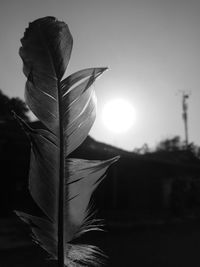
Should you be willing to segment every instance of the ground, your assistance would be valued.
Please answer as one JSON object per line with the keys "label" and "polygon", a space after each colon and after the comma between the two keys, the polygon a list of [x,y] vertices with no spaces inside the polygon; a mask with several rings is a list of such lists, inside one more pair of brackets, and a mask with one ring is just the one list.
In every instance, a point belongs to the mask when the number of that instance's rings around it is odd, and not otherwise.
{"label": "ground", "polygon": [[[125,225],[118,226],[103,233],[90,234],[84,241],[89,241],[100,246],[107,254],[110,258],[106,266],[109,267],[190,267],[200,267],[200,221],[178,222],[146,225],[136,225],[132,227]],[[1,247],[0,254],[0,267],[7,267],[56,267],[55,263],[46,260],[46,254],[38,247],[29,243],[29,238],[26,231],[22,233],[18,222],[12,223],[5,220],[1,220],[0,225],[0,243]]]}

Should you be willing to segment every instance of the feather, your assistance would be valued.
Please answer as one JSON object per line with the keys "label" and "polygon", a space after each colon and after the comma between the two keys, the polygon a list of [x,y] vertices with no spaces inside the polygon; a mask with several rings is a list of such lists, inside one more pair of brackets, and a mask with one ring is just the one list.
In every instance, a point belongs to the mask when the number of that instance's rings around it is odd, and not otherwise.
{"label": "feather", "polygon": [[40,121],[44,124],[46,129],[32,129],[24,122],[18,118],[31,140],[31,156],[29,176],[29,190],[32,197],[43,212],[45,216],[39,217],[16,210],[17,215],[25,222],[31,226],[34,241],[47,251],[53,259],[58,259],[58,267],[69,266],[99,266],[99,260],[94,256],[102,254],[96,247],[89,245],[75,245],[70,242],[87,231],[98,229],[98,220],[91,219],[90,212],[88,205],[92,193],[105,176],[106,171],[110,165],[116,161],[118,157],[104,161],[93,161],[78,159],[69,159],[69,154],[79,146],[87,136],[95,118],[96,110],[96,100],[94,91],[91,85],[107,68],[90,68],[82,70],[62,79],[69,62],[73,42],[71,34],[66,24],[57,20],[53,17],[44,17],[30,23],[21,41],[22,45],[19,53],[23,61],[23,71],[27,79],[25,90],[25,99],[28,106]]}

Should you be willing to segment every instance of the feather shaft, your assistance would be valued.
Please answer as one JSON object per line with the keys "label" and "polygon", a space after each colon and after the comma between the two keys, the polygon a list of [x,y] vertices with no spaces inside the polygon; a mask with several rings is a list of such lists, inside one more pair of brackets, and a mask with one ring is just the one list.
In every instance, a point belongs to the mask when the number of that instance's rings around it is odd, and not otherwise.
{"label": "feather shaft", "polygon": [[[59,129],[60,139],[60,159],[59,180],[59,197],[58,218],[58,266],[60,267],[64,267],[65,255],[65,241],[64,222],[64,204],[65,188],[64,184],[65,174],[65,153],[64,148],[65,150],[64,141],[64,135],[63,122],[63,118],[62,101],[61,94],[58,93],[59,111]],[[59,85],[58,83],[58,87],[59,89]],[[60,90],[57,91],[60,92]]]}

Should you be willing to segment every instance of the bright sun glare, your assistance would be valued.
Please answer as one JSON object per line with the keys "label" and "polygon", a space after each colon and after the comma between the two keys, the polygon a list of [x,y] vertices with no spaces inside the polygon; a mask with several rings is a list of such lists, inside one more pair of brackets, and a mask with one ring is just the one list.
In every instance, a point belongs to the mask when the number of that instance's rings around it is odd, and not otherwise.
{"label": "bright sun glare", "polygon": [[135,111],[131,103],[124,99],[118,98],[120,99],[114,99],[105,104],[103,108],[102,115],[102,119],[105,126],[111,131],[118,134],[127,132],[131,127],[135,121],[136,118]]}

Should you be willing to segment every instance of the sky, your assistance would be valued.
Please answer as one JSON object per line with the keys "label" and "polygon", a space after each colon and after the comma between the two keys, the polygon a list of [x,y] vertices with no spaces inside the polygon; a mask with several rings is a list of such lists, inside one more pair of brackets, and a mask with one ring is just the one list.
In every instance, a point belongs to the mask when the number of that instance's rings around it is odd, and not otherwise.
{"label": "sky", "polygon": [[[65,76],[83,68],[109,66],[109,71],[104,74],[96,81],[94,86],[96,91],[98,104],[97,117],[90,134],[97,140],[131,151],[146,143],[151,147],[155,147],[160,140],[178,135],[184,139],[184,127],[182,117],[182,107],[181,103],[182,89],[191,94],[188,100],[188,113],[189,141],[200,145],[200,52],[200,0],[194,0],[98,0],[14,0],[0,0],[0,87],[8,96],[24,98],[24,92],[25,78],[22,72],[22,63],[18,53],[21,38],[28,23],[40,17],[52,15],[67,23],[73,36],[74,42],[71,60]],[[136,113],[136,120],[128,132],[120,134],[114,134],[106,128],[102,120],[102,111],[105,104],[115,98],[123,98],[131,103]]]}

